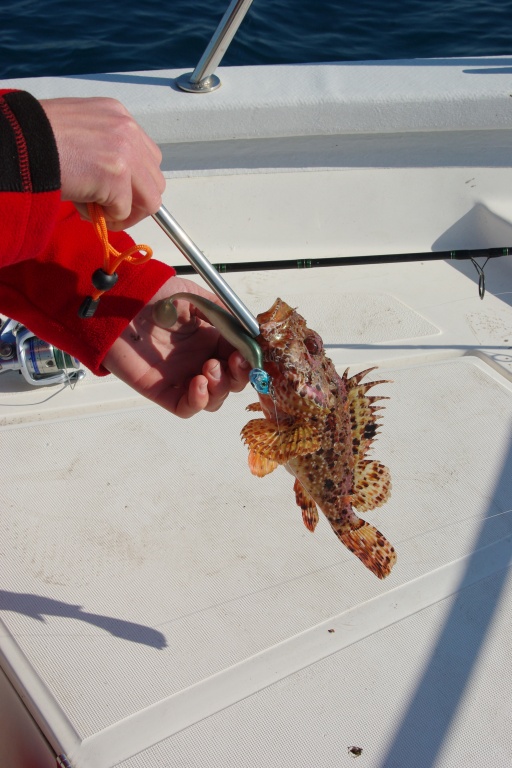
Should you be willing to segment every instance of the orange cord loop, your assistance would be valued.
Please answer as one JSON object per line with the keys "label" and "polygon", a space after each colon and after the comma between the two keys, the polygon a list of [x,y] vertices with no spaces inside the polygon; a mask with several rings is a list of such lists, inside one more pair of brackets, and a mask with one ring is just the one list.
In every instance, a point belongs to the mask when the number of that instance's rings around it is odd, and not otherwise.
{"label": "orange cord loop", "polygon": [[[144,244],[134,245],[122,252],[117,251],[109,242],[107,228],[105,218],[99,205],[95,203],[88,203],[88,211],[97,235],[101,242],[103,247],[103,271],[108,275],[113,275],[121,263],[125,260],[134,265],[142,264],[149,260],[153,255],[153,251],[149,246]],[[91,295],[94,301],[98,300],[105,290],[96,289]],[[143,256],[139,253],[143,251]],[[137,252],[138,256],[134,256]]]}
{"label": "orange cord loop", "polygon": [[103,246],[103,267],[95,271],[92,277],[94,290],[83,302],[78,313],[81,318],[87,318],[93,316],[101,296],[117,282],[116,270],[124,260],[134,265],[139,265],[144,263],[152,257],[154,251],[147,245],[143,244],[133,245],[122,252],[117,251],[109,242],[106,223],[101,206],[95,203],[89,203],[87,207],[95,231]]}

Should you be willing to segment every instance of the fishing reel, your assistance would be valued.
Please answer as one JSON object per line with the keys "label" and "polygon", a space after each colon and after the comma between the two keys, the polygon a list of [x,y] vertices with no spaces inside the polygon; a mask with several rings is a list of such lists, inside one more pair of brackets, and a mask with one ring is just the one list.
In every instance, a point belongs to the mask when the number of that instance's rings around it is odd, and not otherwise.
{"label": "fishing reel", "polygon": [[11,319],[7,319],[0,325],[0,374],[9,370],[21,372],[26,382],[32,386],[47,386],[59,384],[75,384],[85,376],[85,371],[80,368],[80,361],[39,338],[32,332],[24,326]]}

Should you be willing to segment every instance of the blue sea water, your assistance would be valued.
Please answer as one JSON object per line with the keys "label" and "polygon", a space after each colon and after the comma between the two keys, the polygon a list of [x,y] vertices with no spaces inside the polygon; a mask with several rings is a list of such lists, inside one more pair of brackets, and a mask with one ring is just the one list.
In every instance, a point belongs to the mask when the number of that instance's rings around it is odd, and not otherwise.
{"label": "blue sea water", "polygon": [[[512,0],[301,0],[254,0],[235,38],[222,61],[223,65],[287,63],[428,57],[512,54]],[[15,77],[194,67],[228,5],[230,0],[143,0],[138,4],[121,0],[81,3],[64,0],[0,0],[0,78]]]}

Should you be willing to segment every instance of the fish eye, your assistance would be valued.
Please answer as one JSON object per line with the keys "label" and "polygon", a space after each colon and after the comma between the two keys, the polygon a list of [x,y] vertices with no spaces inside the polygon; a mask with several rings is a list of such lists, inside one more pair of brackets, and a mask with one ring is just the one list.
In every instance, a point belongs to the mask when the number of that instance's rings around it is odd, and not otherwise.
{"label": "fish eye", "polygon": [[321,346],[315,336],[308,336],[304,339],[304,343],[309,353],[313,355],[317,355],[321,350]]}

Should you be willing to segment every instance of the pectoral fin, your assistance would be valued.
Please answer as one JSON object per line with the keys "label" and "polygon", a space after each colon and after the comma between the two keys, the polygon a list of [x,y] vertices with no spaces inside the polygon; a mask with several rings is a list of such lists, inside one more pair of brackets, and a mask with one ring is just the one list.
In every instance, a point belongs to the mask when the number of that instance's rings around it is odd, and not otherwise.
{"label": "pectoral fin", "polygon": [[249,449],[266,458],[271,459],[279,464],[283,464],[296,456],[306,455],[315,452],[320,447],[321,437],[315,429],[308,425],[279,425],[264,419],[256,419],[250,421],[241,431],[242,438]]}
{"label": "pectoral fin", "polygon": [[252,474],[259,477],[262,477],[270,473],[279,466],[278,462],[265,457],[258,453],[250,449],[248,459],[249,468]]}

